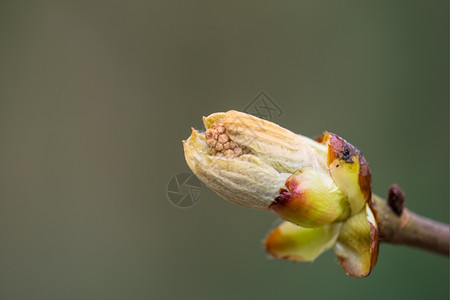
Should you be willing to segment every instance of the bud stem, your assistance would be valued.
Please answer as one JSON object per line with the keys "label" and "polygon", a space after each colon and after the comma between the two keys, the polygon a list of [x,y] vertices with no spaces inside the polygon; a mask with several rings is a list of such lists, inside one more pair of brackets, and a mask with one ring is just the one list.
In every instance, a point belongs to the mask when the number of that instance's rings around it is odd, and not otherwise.
{"label": "bud stem", "polygon": [[418,215],[404,208],[400,216],[399,216],[390,208],[385,200],[375,195],[373,195],[378,213],[379,236],[382,242],[402,245],[419,248],[444,255],[449,257],[449,225],[438,222]]}

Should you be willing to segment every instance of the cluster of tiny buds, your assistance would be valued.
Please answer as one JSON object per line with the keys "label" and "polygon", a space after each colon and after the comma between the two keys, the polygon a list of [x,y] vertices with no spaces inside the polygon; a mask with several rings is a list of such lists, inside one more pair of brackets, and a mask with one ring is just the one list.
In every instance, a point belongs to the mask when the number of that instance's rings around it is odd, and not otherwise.
{"label": "cluster of tiny buds", "polygon": [[240,146],[230,139],[230,138],[226,132],[225,126],[221,123],[214,123],[205,133],[205,138],[211,154],[216,156],[237,157],[244,154],[248,154],[250,152],[248,148]]}

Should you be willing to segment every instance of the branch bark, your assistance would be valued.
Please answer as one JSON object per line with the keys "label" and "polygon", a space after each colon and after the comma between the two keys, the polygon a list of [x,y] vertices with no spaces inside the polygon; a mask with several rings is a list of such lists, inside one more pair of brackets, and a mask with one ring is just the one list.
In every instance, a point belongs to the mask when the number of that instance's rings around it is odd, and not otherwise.
{"label": "branch bark", "polygon": [[444,255],[449,257],[449,225],[438,222],[418,215],[404,208],[399,216],[392,210],[387,201],[373,194],[378,215],[378,220],[380,241],[389,243],[409,246],[419,248]]}

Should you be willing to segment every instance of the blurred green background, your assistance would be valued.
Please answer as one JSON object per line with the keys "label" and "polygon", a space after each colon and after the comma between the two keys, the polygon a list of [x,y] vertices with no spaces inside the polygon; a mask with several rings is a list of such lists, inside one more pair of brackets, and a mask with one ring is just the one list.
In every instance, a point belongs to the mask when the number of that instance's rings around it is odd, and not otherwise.
{"label": "blurred green background", "polygon": [[331,250],[312,263],[294,263],[269,259],[261,246],[263,238],[278,221],[274,214],[246,209],[227,202],[205,187],[200,201],[190,209],[179,209],[170,204],[166,195],[167,182],[176,174],[188,170],[180,141],[190,135],[190,127],[202,128],[201,117],[220,110],[242,109],[263,89],[285,112],[273,121],[298,133],[314,137],[326,129],[339,134],[361,149],[371,165],[374,191],[384,197],[391,183],[397,182],[407,194],[407,206],[418,213],[448,223],[448,145],[449,141],[448,72],[448,1],[140,1],[1,1],[0,11],[0,299],[430,299],[449,299],[448,258],[401,246],[381,245],[377,267],[367,279],[347,278]]}

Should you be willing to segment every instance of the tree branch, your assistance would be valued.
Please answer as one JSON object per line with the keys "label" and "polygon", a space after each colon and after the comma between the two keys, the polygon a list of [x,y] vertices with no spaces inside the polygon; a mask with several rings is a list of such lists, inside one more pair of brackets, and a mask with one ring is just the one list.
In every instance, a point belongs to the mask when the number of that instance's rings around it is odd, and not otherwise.
{"label": "tree branch", "polygon": [[[378,220],[380,241],[393,244],[397,244],[420,248],[426,250],[444,255],[449,256],[449,225],[434,221],[418,215],[405,208],[398,210],[398,203],[394,200],[396,204],[392,204],[392,199],[385,200],[373,194],[378,215]],[[402,205],[404,200],[400,199]]]}

